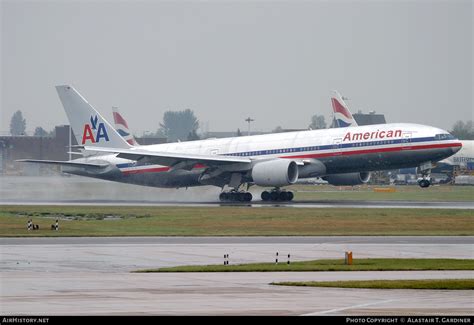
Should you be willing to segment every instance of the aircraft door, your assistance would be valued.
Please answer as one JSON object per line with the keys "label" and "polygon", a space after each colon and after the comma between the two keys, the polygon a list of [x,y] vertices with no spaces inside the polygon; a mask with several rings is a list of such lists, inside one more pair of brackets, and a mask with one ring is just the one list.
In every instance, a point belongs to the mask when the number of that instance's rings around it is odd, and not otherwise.
{"label": "aircraft door", "polygon": [[411,148],[411,144],[412,133],[410,132],[405,132],[402,134],[402,138],[401,142],[402,146],[402,150],[410,150]]}
{"label": "aircraft door", "polygon": [[336,155],[341,155],[342,138],[335,138],[333,141],[333,145],[332,147],[335,154]]}

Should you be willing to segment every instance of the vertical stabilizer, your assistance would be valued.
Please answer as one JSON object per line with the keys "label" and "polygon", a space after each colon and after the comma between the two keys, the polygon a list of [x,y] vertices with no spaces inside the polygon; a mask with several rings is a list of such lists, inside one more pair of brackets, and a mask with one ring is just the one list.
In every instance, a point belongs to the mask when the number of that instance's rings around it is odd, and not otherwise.
{"label": "vertical stabilizer", "polygon": [[122,114],[119,111],[118,107],[112,107],[113,112],[114,124],[115,128],[120,135],[124,138],[126,142],[133,146],[137,146],[139,145],[129,128],[127,121],[123,118]]}
{"label": "vertical stabilizer", "polygon": [[78,144],[91,147],[127,148],[131,147],[105,119],[71,86],[68,85],[56,86],[58,94],[69,120]]}
{"label": "vertical stabilizer", "polygon": [[356,122],[348,108],[347,104],[345,102],[342,97],[337,91],[333,91],[335,95],[331,99],[335,122],[337,127],[345,127],[358,126],[357,122]]}

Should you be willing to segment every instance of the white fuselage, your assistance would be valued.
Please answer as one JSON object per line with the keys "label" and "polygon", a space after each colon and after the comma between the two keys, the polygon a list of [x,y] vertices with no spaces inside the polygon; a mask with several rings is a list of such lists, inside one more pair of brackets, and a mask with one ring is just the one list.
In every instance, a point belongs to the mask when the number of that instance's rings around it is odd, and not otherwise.
{"label": "white fuselage", "polygon": [[[436,162],[452,155],[461,148],[460,141],[451,136],[448,132],[437,128],[415,124],[400,124],[396,123],[344,128],[302,131],[284,133],[182,142],[143,146],[139,149],[160,152],[248,157],[254,161],[282,158],[295,160],[302,165],[317,161],[323,163],[325,167],[324,173],[316,176],[323,176],[328,174],[357,172],[411,167],[415,167],[425,162]],[[109,154],[80,159],[80,161],[108,161],[112,166],[106,173],[94,174],[69,168],[65,172],[143,185],[163,187],[172,187],[206,185],[199,183],[199,175],[206,171],[206,166],[198,164],[191,170],[170,171],[170,167],[118,158]],[[300,173],[300,178],[315,177],[314,173]]]}

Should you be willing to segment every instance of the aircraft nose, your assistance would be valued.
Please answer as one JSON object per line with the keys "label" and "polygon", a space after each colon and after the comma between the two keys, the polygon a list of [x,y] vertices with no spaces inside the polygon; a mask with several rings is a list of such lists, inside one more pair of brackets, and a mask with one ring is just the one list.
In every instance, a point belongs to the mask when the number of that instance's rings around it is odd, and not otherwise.
{"label": "aircraft nose", "polygon": [[451,147],[454,154],[455,153],[457,153],[460,149],[461,151],[462,145],[461,143],[460,143],[456,146]]}

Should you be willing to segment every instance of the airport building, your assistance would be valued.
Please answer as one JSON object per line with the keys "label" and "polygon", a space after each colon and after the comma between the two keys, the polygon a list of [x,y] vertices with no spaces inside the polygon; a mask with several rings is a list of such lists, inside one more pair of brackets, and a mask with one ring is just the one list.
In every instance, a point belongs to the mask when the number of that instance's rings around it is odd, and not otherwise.
{"label": "airport building", "polygon": [[[384,114],[378,114],[374,111],[370,111],[369,113],[364,113],[360,110],[356,113],[352,115],[359,126],[369,125],[380,124],[387,124]],[[332,122],[330,127],[333,128],[337,127],[337,125],[335,119],[333,118]]]}
{"label": "airport building", "polygon": [[353,114],[353,116],[359,126],[369,125],[380,124],[386,124],[385,116],[382,114],[376,114],[376,112],[375,111],[371,111],[367,114],[363,113],[359,110],[357,113]]}

